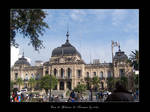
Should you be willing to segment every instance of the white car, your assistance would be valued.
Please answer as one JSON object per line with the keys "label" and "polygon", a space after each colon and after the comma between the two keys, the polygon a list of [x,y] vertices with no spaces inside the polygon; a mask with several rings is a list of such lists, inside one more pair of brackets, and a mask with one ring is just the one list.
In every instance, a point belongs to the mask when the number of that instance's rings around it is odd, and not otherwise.
{"label": "white car", "polygon": [[102,94],[107,95],[108,94],[109,95],[112,93],[108,91],[106,91]]}
{"label": "white car", "polygon": [[22,89],[21,92],[27,92],[27,89]]}
{"label": "white car", "polygon": [[21,91],[17,91],[17,94],[20,95],[21,95],[22,92]]}

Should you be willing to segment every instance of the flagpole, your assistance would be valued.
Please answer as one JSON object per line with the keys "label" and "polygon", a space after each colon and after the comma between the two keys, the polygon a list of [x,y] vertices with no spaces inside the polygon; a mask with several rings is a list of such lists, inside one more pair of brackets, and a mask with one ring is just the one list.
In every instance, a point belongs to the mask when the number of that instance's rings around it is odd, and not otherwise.
{"label": "flagpole", "polygon": [[[113,80],[114,78],[114,65],[113,52],[114,43],[113,40],[111,45],[112,51],[112,70]],[[114,79],[113,82],[113,88],[115,84],[114,83]]]}

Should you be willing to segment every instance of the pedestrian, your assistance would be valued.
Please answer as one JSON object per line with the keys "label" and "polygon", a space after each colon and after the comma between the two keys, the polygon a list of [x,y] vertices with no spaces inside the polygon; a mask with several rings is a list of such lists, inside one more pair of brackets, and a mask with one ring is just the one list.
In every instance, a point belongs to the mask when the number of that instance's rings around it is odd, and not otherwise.
{"label": "pedestrian", "polygon": [[92,89],[90,89],[89,94],[89,101],[92,101],[93,99]]}
{"label": "pedestrian", "polygon": [[117,81],[115,85],[115,89],[112,94],[107,97],[106,101],[134,101],[134,99],[131,92],[129,92],[126,88],[126,87],[122,82],[118,81]]}
{"label": "pedestrian", "polygon": [[98,92],[96,92],[96,101],[98,101]]}
{"label": "pedestrian", "polygon": [[19,94],[18,97],[18,102],[21,102],[21,94]]}
{"label": "pedestrian", "polygon": [[70,98],[73,103],[75,100],[75,94],[73,89],[72,92],[70,94]]}
{"label": "pedestrian", "polygon": [[50,101],[52,101],[53,103],[54,99],[54,95],[53,94]]}
{"label": "pedestrian", "polygon": [[136,93],[136,98],[138,101],[139,97],[139,92],[137,88]]}
{"label": "pedestrian", "polygon": [[24,95],[25,94],[21,93],[21,100],[24,101]]}
{"label": "pedestrian", "polygon": [[80,100],[81,96],[79,91],[78,90],[77,97],[77,101],[80,102]]}

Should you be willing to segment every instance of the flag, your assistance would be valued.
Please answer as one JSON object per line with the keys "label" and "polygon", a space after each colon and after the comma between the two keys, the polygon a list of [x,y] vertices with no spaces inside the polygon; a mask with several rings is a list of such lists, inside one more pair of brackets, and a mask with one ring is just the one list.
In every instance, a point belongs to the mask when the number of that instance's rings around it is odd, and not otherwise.
{"label": "flag", "polygon": [[112,45],[113,47],[118,46],[119,46],[119,43],[117,42],[112,41]]}

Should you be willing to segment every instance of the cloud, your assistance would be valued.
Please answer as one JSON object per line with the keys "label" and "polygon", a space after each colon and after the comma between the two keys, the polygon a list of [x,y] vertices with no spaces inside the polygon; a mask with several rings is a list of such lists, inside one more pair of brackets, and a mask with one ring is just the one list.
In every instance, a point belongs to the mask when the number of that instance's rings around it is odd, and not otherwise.
{"label": "cloud", "polygon": [[72,10],[70,15],[71,19],[75,21],[79,21],[82,22],[86,14],[87,13],[83,10]]}
{"label": "cloud", "polygon": [[29,57],[25,57],[30,64],[31,64],[31,59]]}
{"label": "cloud", "polygon": [[112,25],[116,26],[120,25],[125,18],[126,18],[128,13],[127,10],[121,9],[117,9],[113,11],[112,14]]}
{"label": "cloud", "polygon": [[[11,68],[17,60],[23,56],[21,55],[20,54],[20,48],[16,48],[13,46],[11,46]],[[29,57],[25,57],[29,63],[31,63],[31,59]]]}
{"label": "cloud", "polygon": [[20,49],[18,48],[13,47],[15,46],[11,46],[11,68],[13,66],[16,61],[17,61],[19,57],[19,53]]}

